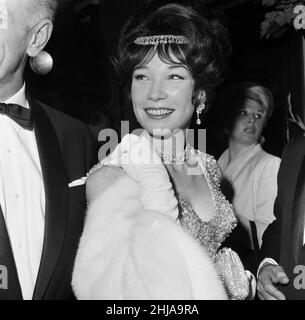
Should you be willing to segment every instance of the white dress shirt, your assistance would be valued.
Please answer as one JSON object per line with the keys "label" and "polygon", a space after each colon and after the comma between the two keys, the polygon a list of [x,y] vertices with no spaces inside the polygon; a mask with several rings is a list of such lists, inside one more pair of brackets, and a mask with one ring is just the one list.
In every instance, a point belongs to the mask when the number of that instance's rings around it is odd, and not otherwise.
{"label": "white dress shirt", "polygon": [[[34,131],[25,130],[8,117],[0,114],[0,202],[7,228],[14,257],[23,296],[24,299],[31,299],[33,294],[41,257],[44,232],[45,196],[42,173]],[[15,95],[8,99],[5,103],[15,103],[23,106],[29,108],[25,95],[25,84]]]}

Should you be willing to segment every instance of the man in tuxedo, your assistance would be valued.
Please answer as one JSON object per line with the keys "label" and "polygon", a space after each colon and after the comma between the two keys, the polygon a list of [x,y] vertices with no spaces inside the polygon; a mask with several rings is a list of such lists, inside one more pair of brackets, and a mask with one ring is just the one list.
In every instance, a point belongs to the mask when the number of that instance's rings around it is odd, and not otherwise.
{"label": "man in tuxedo", "polygon": [[46,45],[52,33],[52,23],[57,5],[56,0],[0,0],[2,18],[0,28],[0,239],[0,267],[7,269],[8,284],[7,288],[0,287],[0,299],[67,299],[74,298],[71,287],[72,270],[77,247],[82,230],[86,205],[84,181],[79,178],[85,176],[95,160],[95,147],[88,128],[82,123],[39,102],[27,95],[23,75],[27,59],[38,55]]}
{"label": "man in tuxedo", "polygon": [[268,228],[263,236],[262,255],[263,260],[258,271],[258,295],[260,299],[267,300],[282,300],[287,299],[292,300],[305,299],[304,277],[305,255],[305,233],[304,235],[305,221],[305,138],[301,137],[294,142],[287,146],[283,154],[282,160],[278,176],[278,194],[275,202],[274,211],[276,219]]}

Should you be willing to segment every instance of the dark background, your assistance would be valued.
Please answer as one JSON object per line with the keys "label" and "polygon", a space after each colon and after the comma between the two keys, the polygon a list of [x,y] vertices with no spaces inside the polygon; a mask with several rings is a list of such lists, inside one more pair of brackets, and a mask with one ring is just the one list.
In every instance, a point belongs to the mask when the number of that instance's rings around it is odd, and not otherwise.
{"label": "dark background", "polygon": [[[27,81],[30,90],[37,98],[53,107],[82,120],[88,123],[96,137],[100,128],[111,127],[118,128],[119,121],[129,119],[130,112],[126,112],[113,98],[113,73],[111,65],[111,57],[114,53],[121,28],[130,16],[151,1],[139,0],[63,0],[62,4],[56,20],[53,36],[46,50],[51,54],[54,60],[54,69],[46,76],[39,76],[35,74],[28,68],[26,76],[31,81]],[[217,10],[229,29],[231,37],[233,50],[224,84],[225,85],[233,81],[249,80],[258,82],[268,87],[274,95],[275,101],[275,108],[274,113],[264,133],[266,140],[264,148],[271,153],[280,156],[284,147],[288,141],[303,133],[295,124],[288,124],[287,94],[291,92],[294,113],[304,119],[304,84],[302,40],[303,34],[292,29],[288,31],[279,39],[260,39],[260,24],[263,20],[266,10],[259,1],[240,1],[218,0],[210,1],[190,0],[176,2],[194,5],[199,10]],[[217,157],[225,149],[225,144],[213,132],[213,120],[208,122],[207,139],[207,151]],[[161,4],[172,1],[151,0]]]}

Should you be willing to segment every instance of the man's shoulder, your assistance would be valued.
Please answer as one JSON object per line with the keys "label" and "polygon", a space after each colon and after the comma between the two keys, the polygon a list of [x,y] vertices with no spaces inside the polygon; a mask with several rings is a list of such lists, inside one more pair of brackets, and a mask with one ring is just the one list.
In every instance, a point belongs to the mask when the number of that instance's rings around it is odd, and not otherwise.
{"label": "man's shoulder", "polygon": [[294,139],[294,140],[289,143],[289,146],[304,146],[305,144],[305,136],[301,135],[303,136],[299,136]]}
{"label": "man's shoulder", "polygon": [[296,182],[299,172],[304,161],[305,153],[305,137],[301,136],[302,137],[298,137],[288,144],[283,151],[281,164],[279,172],[279,179],[285,183],[282,185],[287,185],[287,176],[290,182],[292,181]]}
{"label": "man's shoulder", "polygon": [[287,157],[294,156],[292,157],[304,156],[305,152],[305,136],[299,136],[289,143],[285,148],[283,153],[283,157]]}
{"label": "man's shoulder", "polygon": [[44,110],[56,131],[71,132],[88,133],[89,135],[89,130],[88,126],[84,122],[69,115],[46,104],[40,101],[36,100],[34,101]]}
{"label": "man's shoulder", "polygon": [[68,126],[83,127],[87,127],[87,126],[84,122],[69,115],[46,104],[40,101],[36,100],[36,103],[40,105],[40,106],[47,114],[49,118],[52,122],[54,125],[54,123],[58,124],[62,124],[66,127]]}
{"label": "man's shoulder", "polygon": [[[60,111],[55,109],[48,105],[39,101],[32,99],[32,103],[35,104],[34,109],[40,109],[40,113],[43,112],[48,119],[53,130],[57,137],[58,142],[64,158],[66,163],[75,162],[75,154],[86,154],[88,157],[88,164],[87,171],[96,162],[97,146],[97,142],[94,138],[88,126],[83,122],[75,118]],[[80,159],[83,157],[77,157]]]}

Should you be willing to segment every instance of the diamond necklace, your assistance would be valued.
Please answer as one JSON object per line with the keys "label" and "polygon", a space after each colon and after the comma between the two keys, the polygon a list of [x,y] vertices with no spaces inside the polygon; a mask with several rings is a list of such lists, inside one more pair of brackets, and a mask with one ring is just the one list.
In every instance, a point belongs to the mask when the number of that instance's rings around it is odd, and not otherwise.
{"label": "diamond necklace", "polygon": [[165,164],[183,164],[184,162],[188,160],[189,156],[190,150],[189,146],[187,144],[185,151],[178,153],[171,154],[171,153],[160,152],[160,156],[162,160]]}

